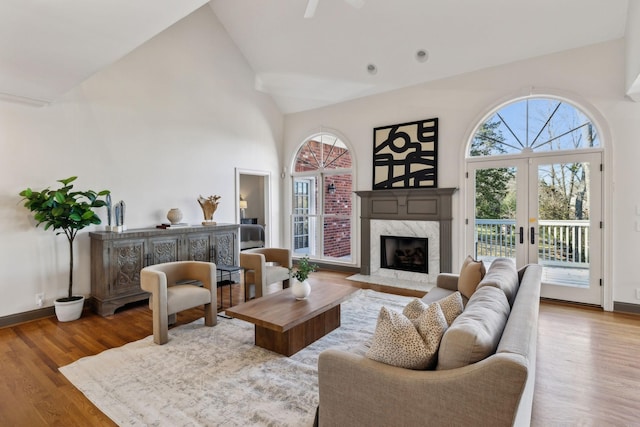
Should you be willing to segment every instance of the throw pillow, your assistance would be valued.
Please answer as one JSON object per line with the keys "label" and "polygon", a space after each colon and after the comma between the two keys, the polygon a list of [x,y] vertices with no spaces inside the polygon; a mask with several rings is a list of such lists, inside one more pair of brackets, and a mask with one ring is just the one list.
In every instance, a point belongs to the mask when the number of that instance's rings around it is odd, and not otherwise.
{"label": "throw pillow", "polygon": [[390,365],[411,369],[425,369],[434,367],[437,360],[437,352],[441,338],[448,325],[439,304],[431,304],[416,321],[416,325],[402,313],[398,313],[385,307],[381,308],[373,338],[366,357]]}
{"label": "throw pillow", "polygon": [[482,261],[476,261],[470,256],[468,256],[463,263],[458,280],[458,291],[467,298],[470,298],[473,293],[475,292],[476,288],[485,275],[486,271],[485,267]]}
{"label": "throw pillow", "polygon": [[463,312],[464,308],[462,297],[459,291],[457,291],[446,297],[435,302],[440,306],[445,317],[448,325],[450,326],[457,317]]}
{"label": "throw pillow", "polygon": [[427,309],[428,305],[418,298],[414,298],[413,300],[408,303],[403,310],[403,314],[411,320],[415,320],[419,318],[424,312]]}

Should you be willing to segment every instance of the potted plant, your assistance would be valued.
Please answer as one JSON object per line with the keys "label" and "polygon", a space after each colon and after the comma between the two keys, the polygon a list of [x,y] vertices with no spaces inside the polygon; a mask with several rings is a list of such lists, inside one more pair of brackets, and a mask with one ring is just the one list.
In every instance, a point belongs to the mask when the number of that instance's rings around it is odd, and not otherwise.
{"label": "potted plant", "polygon": [[311,288],[309,282],[307,281],[309,274],[317,270],[318,266],[315,264],[310,263],[309,258],[306,256],[300,258],[297,264],[297,269],[291,268],[289,270],[292,284],[291,285],[292,292],[297,300],[305,299],[310,294]]}
{"label": "potted plant", "polygon": [[110,194],[108,190],[97,192],[92,190],[80,191],[74,191],[71,183],[78,178],[74,176],[69,178],[58,180],[61,184],[60,188],[54,189],[47,188],[41,191],[33,191],[30,187],[19,193],[25,202],[24,206],[34,213],[34,218],[37,222],[36,227],[43,223],[45,230],[51,229],[56,232],[56,235],[64,233],[68,239],[70,255],[69,270],[68,297],[56,299],[55,304],[56,315],[60,321],[66,321],[75,320],[80,317],[84,303],[84,296],[73,296],[73,269],[74,263],[73,244],[79,230],[93,224],[100,224],[102,220],[94,213],[93,208],[103,207],[107,203],[99,198]]}

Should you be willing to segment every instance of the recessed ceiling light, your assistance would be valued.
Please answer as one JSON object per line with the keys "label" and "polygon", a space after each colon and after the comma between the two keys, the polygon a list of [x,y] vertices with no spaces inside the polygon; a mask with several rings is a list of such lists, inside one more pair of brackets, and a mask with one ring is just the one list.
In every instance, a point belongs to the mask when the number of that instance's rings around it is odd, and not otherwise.
{"label": "recessed ceiling light", "polygon": [[368,64],[367,67],[367,72],[370,74],[375,75],[377,72],[377,68],[375,64]]}
{"label": "recessed ceiling light", "polygon": [[425,62],[427,61],[429,56],[427,51],[423,49],[421,49],[417,51],[415,57],[418,62]]}

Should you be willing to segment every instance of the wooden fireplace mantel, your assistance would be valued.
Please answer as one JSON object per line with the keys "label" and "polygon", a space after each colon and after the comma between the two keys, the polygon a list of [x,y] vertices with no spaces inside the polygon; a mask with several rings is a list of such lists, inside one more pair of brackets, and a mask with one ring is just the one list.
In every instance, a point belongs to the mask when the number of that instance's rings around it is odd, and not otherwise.
{"label": "wooden fireplace mantel", "polygon": [[370,275],[370,220],[438,221],[440,228],[440,272],[452,272],[452,231],[451,227],[452,219],[452,196],[458,188],[412,188],[408,189],[391,189],[368,191],[355,191],[361,199],[361,274]]}

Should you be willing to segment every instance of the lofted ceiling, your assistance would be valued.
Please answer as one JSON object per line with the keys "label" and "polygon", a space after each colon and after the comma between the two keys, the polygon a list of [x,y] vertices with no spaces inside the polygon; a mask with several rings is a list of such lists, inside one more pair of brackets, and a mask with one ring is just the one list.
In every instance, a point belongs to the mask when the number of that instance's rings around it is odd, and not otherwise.
{"label": "lofted ceiling", "polygon": [[[254,70],[256,89],[271,95],[283,113],[293,113],[511,62],[624,37],[628,0],[318,0],[313,17],[306,18],[308,0],[210,0],[209,5]],[[53,101],[94,73],[107,66],[207,2],[203,0],[134,0],[1,0],[0,5],[0,98],[47,103]],[[426,52],[420,59],[415,56],[420,49]],[[376,69],[368,72],[370,64]]]}
{"label": "lofted ceiling", "polygon": [[42,105],[54,101],[90,76],[113,63],[204,4],[206,0],[0,0],[0,99]]}
{"label": "lofted ceiling", "polygon": [[[322,106],[506,63],[624,37],[628,0],[364,0],[362,8],[355,8],[348,0],[319,0],[313,19],[304,19],[307,0],[212,0],[209,4],[256,72],[256,88],[271,94],[284,113],[289,113]],[[421,49],[428,51],[428,59],[422,63],[416,60],[416,52]],[[369,63],[377,66],[377,74],[367,73]]]}

